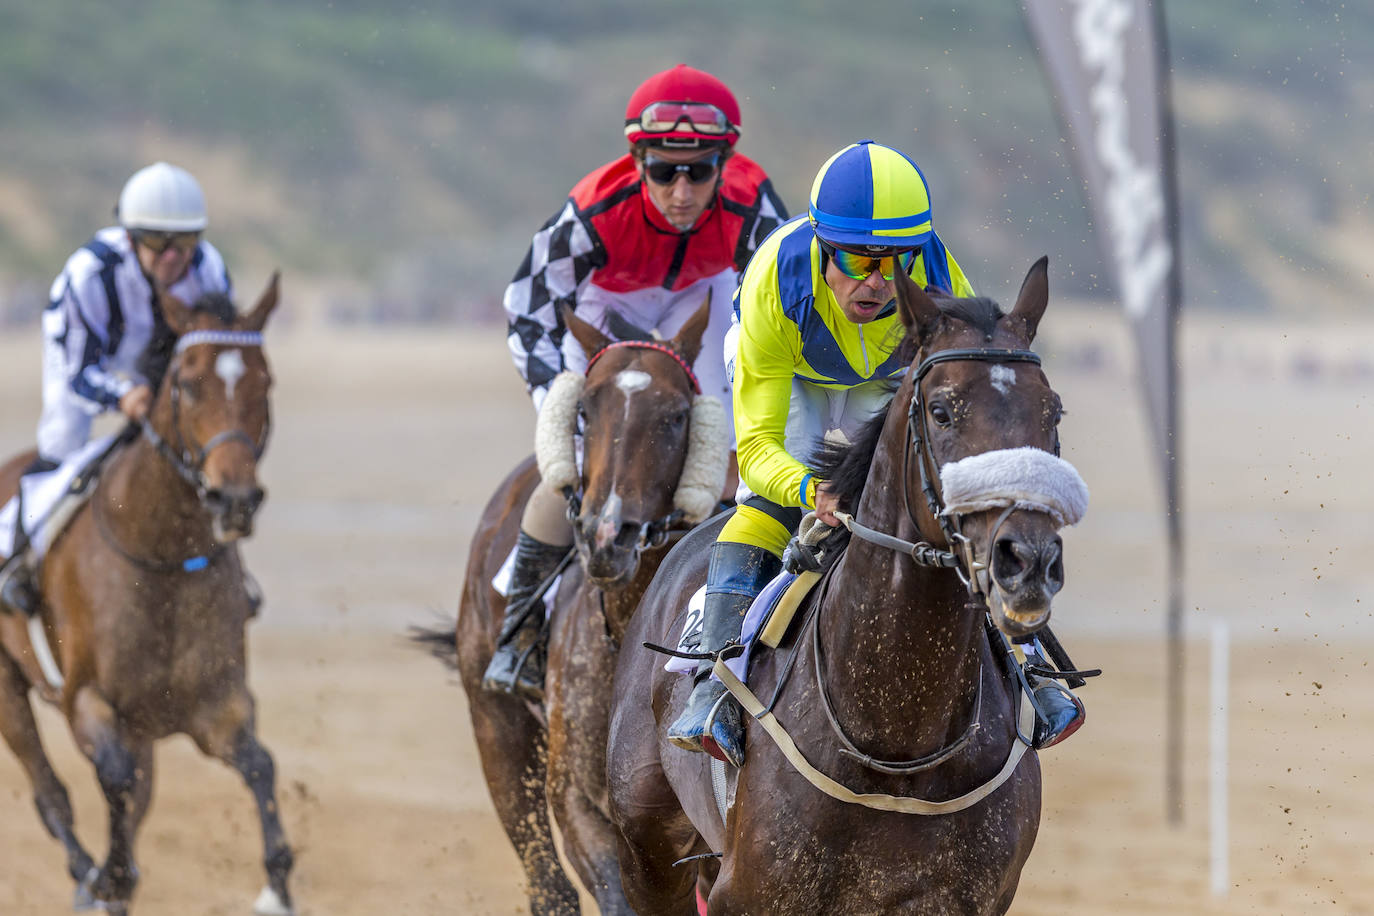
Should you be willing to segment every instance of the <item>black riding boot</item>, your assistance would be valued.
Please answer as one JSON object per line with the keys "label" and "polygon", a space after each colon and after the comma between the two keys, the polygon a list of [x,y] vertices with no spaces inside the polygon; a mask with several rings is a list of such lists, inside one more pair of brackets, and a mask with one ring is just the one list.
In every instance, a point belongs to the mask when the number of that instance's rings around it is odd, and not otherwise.
{"label": "black riding boot", "polygon": [[[740,638],[744,617],[755,597],[781,569],[781,559],[766,549],[736,542],[716,542],[711,549],[700,651],[717,653]],[[737,767],[742,766],[744,755],[742,710],[721,682],[709,679],[713,662],[704,660],[698,666],[692,692],[684,710],[667,732],[668,740],[676,746],[689,750],[705,752]]]}
{"label": "black riding boot", "polygon": [[[1037,715],[1032,742],[1037,751],[1049,748],[1065,740],[1081,727],[1087,717],[1084,705],[1068,687],[1052,679],[1039,676],[1028,671],[1025,676],[1034,696],[1035,702],[1043,716]],[[1039,652],[1039,646],[1033,641],[1023,645],[1027,664],[1042,667],[1053,667]]]}
{"label": "black riding boot", "polygon": [[495,652],[483,676],[482,687],[490,691],[514,693],[536,702],[543,701],[547,636],[542,601],[530,608],[531,600],[540,587],[554,572],[572,547],[547,544],[519,531],[516,554],[508,588],[505,613]]}

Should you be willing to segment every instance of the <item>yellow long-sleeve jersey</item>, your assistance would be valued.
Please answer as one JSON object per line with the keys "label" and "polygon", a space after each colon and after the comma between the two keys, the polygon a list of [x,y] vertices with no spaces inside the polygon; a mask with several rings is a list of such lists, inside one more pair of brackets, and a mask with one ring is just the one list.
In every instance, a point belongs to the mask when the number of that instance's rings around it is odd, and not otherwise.
{"label": "yellow long-sleeve jersey", "polygon": [[[810,469],[786,451],[784,444],[793,378],[823,387],[845,389],[901,377],[908,366],[893,356],[905,333],[894,303],[871,322],[857,325],[844,315],[823,277],[822,253],[806,216],[786,222],[764,241],[748,264],[734,301],[739,328],[734,370],[733,394],[739,468],[742,480],[752,491],[784,507],[814,508],[817,482]],[[974,296],[970,283],[934,232],[919,251],[910,276],[923,287],[962,297]]]}

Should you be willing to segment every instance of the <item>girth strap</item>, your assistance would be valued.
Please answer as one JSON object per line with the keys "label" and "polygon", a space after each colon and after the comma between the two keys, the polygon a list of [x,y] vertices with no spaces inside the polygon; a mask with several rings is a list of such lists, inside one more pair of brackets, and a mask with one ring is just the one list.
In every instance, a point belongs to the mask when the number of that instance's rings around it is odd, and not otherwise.
{"label": "girth strap", "polygon": [[[1012,776],[1028,746],[1020,740],[1015,740],[1003,768],[988,782],[961,796],[944,801],[935,801],[876,793],[859,794],[817,769],[806,759],[784,727],[747,686],[718,657],[713,673],[773,740],[793,768],[821,791],[837,800],[878,810],[920,815],[940,815],[954,813],[972,807],[1002,786]],[[1035,714],[1029,703],[1022,702],[1018,690],[1017,700],[1021,734],[1032,735],[1035,722]]]}

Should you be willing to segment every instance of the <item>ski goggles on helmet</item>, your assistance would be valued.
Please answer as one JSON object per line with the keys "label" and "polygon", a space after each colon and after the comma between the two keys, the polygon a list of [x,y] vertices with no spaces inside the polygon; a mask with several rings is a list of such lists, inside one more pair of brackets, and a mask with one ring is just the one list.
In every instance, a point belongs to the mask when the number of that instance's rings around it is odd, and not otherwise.
{"label": "ski goggles on helmet", "polygon": [[129,232],[134,242],[146,248],[156,254],[160,254],[171,246],[183,251],[195,248],[201,237],[201,231],[181,231],[173,232],[157,230],[135,229]]}
{"label": "ski goggles on helmet", "polygon": [[698,102],[661,101],[652,103],[643,109],[638,118],[626,119],[626,134],[639,131],[649,134],[664,134],[683,129],[707,136],[724,138],[728,134],[738,132],[723,110],[714,105]]}
{"label": "ski goggles on helmet", "polygon": [[909,274],[914,263],[917,252],[913,250],[885,253],[858,253],[839,248],[823,240],[818,238],[819,245],[823,251],[846,277],[856,280],[866,279],[875,271],[879,271],[884,280],[891,281],[895,275],[895,269],[899,267],[903,273]]}
{"label": "ski goggles on helmet", "polygon": [[685,174],[691,184],[702,184],[714,178],[718,171],[720,157],[718,153],[690,162],[675,162],[658,158],[652,155],[646,155],[643,160],[645,173],[654,183],[661,185],[671,185],[679,174]]}

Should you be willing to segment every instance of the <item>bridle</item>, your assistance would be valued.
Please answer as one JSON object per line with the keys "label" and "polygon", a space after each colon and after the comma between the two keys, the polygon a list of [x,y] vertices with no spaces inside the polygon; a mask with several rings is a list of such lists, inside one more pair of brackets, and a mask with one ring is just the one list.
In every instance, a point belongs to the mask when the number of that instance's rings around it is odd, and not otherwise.
{"label": "bridle", "polygon": [[[948,362],[971,361],[990,363],[1027,363],[1038,366],[1042,364],[1039,355],[1028,349],[1002,348],[951,348],[930,354],[918,365],[913,381],[913,391],[908,410],[908,430],[910,447],[904,451],[902,480],[903,503],[909,519],[918,532],[920,527],[912,507],[908,490],[909,464],[912,454],[917,456],[921,489],[930,512],[940,525],[949,549],[947,553],[958,562],[951,564],[942,561],[937,565],[952,566],[969,591],[971,601],[985,604],[986,598],[978,574],[984,566],[977,562],[973,544],[961,531],[961,517],[946,512],[944,504],[934,485],[939,473],[926,424],[926,398],[921,383],[935,366]],[[1014,507],[1008,507],[991,529],[989,539],[990,544]],[[1059,455],[1059,439],[1056,431],[1054,454]]]}
{"label": "bridle", "polygon": [[175,446],[168,443],[145,418],[140,424],[144,438],[165,458],[180,477],[193,488],[203,504],[212,488],[204,473],[204,466],[211,452],[218,447],[232,441],[241,441],[249,446],[256,461],[264,453],[271,429],[270,410],[260,440],[255,440],[239,427],[219,431],[202,445],[188,441],[182,431],[180,420],[181,407],[180,388],[175,379],[182,353],[190,347],[203,344],[260,348],[263,344],[262,332],[256,331],[215,330],[193,330],[179,337],[173,351],[173,360],[167,371],[170,385],[171,425],[176,438]]}
{"label": "bridle", "polygon": [[[685,373],[694,395],[701,395],[700,383],[690,364],[678,353],[669,346],[655,341],[637,340],[612,341],[598,350],[589,359],[584,373],[584,378],[589,376],[595,363],[610,350],[626,348],[653,350],[669,356]],[[659,518],[646,521],[641,525],[635,548],[636,554],[664,546],[673,530],[686,515],[681,509],[676,508]],[[578,488],[567,486],[562,488],[562,493],[567,503],[566,517],[573,527],[575,538],[581,539],[580,529],[576,523],[581,511],[583,494],[579,480]]]}
{"label": "bridle", "polygon": [[[909,555],[919,566],[953,569],[969,592],[968,606],[981,609],[986,617],[987,600],[980,574],[987,565],[978,563],[972,540],[962,533],[959,516],[948,513],[934,484],[938,472],[926,424],[926,401],[921,384],[932,368],[943,363],[961,361],[1042,364],[1039,355],[1027,349],[999,348],[954,348],[934,352],[919,363],[912,381],[913,389],[908,411],[908,447],[903,450],[902,475],[902,500],[907,516],[919,533],[920,526],[912,506],[908,486],[910,458],[916,454],[922,490],[929,510],[945,534],[948,549],[943,550],[924,541],[910,542],[863,526],[846,513],[835,513],[856,537]],[[904,775],[930,770],[963,749],[981,726],[982,678],[980,673],[970,724],[954,741],[922,757],[901,761],[878,760],[860,750],[844,732],[826,689],[819,622],[824,592],[815,599],[811,616],[813,656],[818,693],[828,724],[842,745],[840,753],[873,770],[890,775]],[[1016,507],[1008,505],[991,529],[988,540],[993,544],[998,530]],[[1056,432],[1055,455],[1060,451]],[[1029,744],[1029,736],[1021,736],[1017,736]]]}

